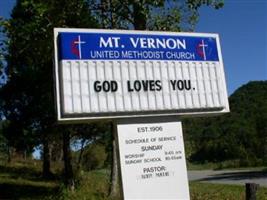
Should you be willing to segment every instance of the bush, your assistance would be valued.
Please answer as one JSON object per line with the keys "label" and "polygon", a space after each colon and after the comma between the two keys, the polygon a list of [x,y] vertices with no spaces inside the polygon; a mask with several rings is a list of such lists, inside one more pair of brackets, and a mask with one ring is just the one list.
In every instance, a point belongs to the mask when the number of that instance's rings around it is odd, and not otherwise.
{"label": "bush", "polygon": [[101,144],[91,144],[85,151],[83,157],[82,164],[82,168],[85,170],[90,171],[88,170],[100,169],[104,167],[105,162],[107,158],[107,154],[105,150],[105,146]]}

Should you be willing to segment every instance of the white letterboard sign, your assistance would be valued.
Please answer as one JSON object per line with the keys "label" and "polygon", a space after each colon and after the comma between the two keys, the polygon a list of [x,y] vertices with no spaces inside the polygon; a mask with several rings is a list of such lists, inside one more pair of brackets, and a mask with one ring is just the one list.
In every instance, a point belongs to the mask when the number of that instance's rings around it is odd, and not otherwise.
{"label": "white letterboard sign", "polygon": [[120,161],[122,181],[124,200],[175,200],[190,200],[187,174],[185,156],[183,139],[181,122],[165,122],[163,123],[150,123],[128,124],[117,124],[117,130],[120,152]]}
{"label": "white letterboard sign", "polygon": [[215,114],[228,112],[229,110],[225,79],[219,39],[217,34],[135,31],[79,29],[71,29],[55,28],[54,32],[55,52],[55,72],[58,120],[63,121],[139,116]]}

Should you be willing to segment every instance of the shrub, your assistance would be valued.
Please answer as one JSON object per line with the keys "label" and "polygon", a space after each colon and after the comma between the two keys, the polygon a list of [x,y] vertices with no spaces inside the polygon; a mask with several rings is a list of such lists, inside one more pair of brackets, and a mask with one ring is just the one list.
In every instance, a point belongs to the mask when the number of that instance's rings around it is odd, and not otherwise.
{"label": "shrub", "polygon": [[85,170],[90,171],[88,170],[100,169],[104,167],[105,161],[107,158],[107,154],[105,150],[105,146],[101,144],[91,144],[85,151],[83,157],[82,164],[82,168]]}

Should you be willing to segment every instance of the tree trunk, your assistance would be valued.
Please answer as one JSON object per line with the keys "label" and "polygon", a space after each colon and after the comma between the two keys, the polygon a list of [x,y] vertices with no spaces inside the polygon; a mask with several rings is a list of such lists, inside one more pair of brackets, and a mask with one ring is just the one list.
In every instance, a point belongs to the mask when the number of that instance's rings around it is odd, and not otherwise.
{"label": "tree trunk", "polygon": [[81,167],[82,157],[83,156],[85,141],[86,143],[86,139],[82,139],[81,143],[82,145],[81,146],[80,153],[78,159],[77,165],[78,167],[78,171]]}
{"label": "tree trunk", "polygon": [[256,195],[258,188],[259,190],[259,185],[254,183],[246,183],[246,200],[256,200]]}
{"label": "tree trunk", "polygon": [[[117,154],[116,141],[114,137],[113,141],[112,146],[113,144],[113,158],[111,179],[110,198],[114,198],[118,196],[119,181],[118,178],[119,180],[118,165],[118,158]],[[114,134],[115,136],[115,133]]]}
{"label": "tree trunk", "polygon": [[23,154],[23,158],[25,162],[27,159],[27,150],[24,150]]}
{"label": "tree trunk", "polygon": [[144,8],[142,8],[141,3],[137,2],[133,4],[133,9],[134,27],[135,30],[145,30],[146,28],[146,26],[147,16],[145,15]]}
{"label": "tree trunk", "polygon": [[43,177],[46,178],[50,178],[52,174],[50,170],[50,160],[49,143],[48,138],[46,134],[44,134],[43,137]]}
{"label": "tree trunk", "polygon": [[264,140],[263,149],[264,149],[263,152],[264,150],[263,160],[263,164],[266,165],[267,165],[267,135]]}
{"label": "tree trunk", "polygon": [[74,190],[75,189],[74,178],[73,170],[71,162],[71,157],[70,140],[70,135],[69,131],[65,131],[64,133],[63,131],[63,144],[64,168],[64,182],[67,187],[69,187],[70,190]]}
{"label": "tree trunk", "polygon": [[12,152],[13,148],[8,145],[8,163],[11,163],[12,159],[12,154],[13,150]]}

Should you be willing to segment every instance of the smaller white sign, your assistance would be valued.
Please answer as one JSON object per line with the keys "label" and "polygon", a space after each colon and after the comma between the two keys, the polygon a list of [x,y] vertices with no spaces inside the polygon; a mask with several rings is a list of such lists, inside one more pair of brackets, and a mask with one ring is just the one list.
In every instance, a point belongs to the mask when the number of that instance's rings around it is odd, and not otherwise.
{"label": "smaller white sign", "polygon": [[162,123],[150,123],[128,124],[118,124],[117,129],[119,144],[122,180],[124,199],[127,200],[169,200],[173,199],[180,200],[186,200],[190,199],[189,195],[189,191],[187,173],[181,122],[166,122]]}

